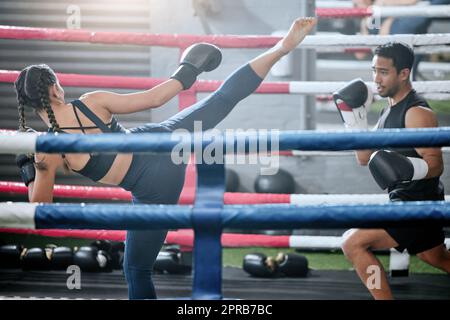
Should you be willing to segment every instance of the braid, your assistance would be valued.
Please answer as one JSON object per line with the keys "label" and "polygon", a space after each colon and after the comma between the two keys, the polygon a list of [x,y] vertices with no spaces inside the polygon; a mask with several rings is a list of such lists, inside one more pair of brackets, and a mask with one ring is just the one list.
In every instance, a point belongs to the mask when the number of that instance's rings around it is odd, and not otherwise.
{"label": "braid", "polygon": [[27,130],[25,116],[25,102],[24,98],[20,95],[18,96],[19,106],[18,104],[19,119],[19,131],[24,132]]}
{"label": "braid", "polygon": [[42,106],[45,110],[48,116],[52,129],[54,133],[60,132],[59,124],[57,122],[53,111],[50,104],[48,93],[48,87],[50,80],[45,78],[45,72],[42,72],[41,76],[39,79],[37,84],[39,93],[39,98]]}
{"label": "braid", "polygon": [[[59,125],[56,120],[53,110],[51,106],[49,97],[48,90],[49,85],[53,83],[51,78],[51,74],[45,69],[41,74],[37,83],[38,90],[39,94],[39,98],[41,105],[45,110],[48,116],[53,132],[56,133],[61,132]],[[71,170],[67,160],[63,154],[63,165],[65,173],[69,173]]]}

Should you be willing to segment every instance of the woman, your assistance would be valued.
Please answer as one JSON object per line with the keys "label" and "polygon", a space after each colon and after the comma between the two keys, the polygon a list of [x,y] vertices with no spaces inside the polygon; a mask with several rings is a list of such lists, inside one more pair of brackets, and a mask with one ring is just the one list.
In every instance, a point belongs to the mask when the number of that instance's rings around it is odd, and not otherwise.
{"label": "woman", "polygon": [[[131,113],[161,106],[179,93],[193,84],[196,76],[202,71],[210,71],[220,63],[218,49],[208,44],[193,45],[183,56],[182,65],[171,79],[150,90],[129,94],[117,94],[110,92],[94,92],[85,94],[78,100],[68,103],[64,99],[64,91],[54,73],[47,65],[31,66],[22,71],[16,83],[16,88],[19,104],[20,131],[26,130],[24,111],[24,105],[31,106],[53,132],[78,133],[90,134],[112,132],[127,132],[114,118],[113,114]],[[157,204],[177,204],[184,182],[185,166],[173,164],[169,155],[137,154],[66,154],[62,155],[48,154],[36,154],[34,159],[36,171],[35,177],[25,176],[31,202],[52,202],[52,194],[57,167],[65,167],[98,182],[121,187],[132,192],[134,203]],[[170,132],[181,128],[193,131],[194,121],[202,121],[202,127],[206,130],[211,129],[227,116],[236,104],[256,90],[273,65],[284,56],[297,47],[318,21],[313,18],[302,18],[294,21],[287,35],[274,47],[235,71],[218,90],[205,99],[182,111],[171,118],[159,124],[148,124],[128,131],[132,133],[157,132]],[[152,230],[148,231],[127,231],[124,265],[124,270],[128,284],[130,299],[155,299],[156,295],[151,276],[153,264],[165,240],[167,230]],[[28,161],[18,161],[20,167],[30,166]],[[186,69],[196,66],[195,72]]]}

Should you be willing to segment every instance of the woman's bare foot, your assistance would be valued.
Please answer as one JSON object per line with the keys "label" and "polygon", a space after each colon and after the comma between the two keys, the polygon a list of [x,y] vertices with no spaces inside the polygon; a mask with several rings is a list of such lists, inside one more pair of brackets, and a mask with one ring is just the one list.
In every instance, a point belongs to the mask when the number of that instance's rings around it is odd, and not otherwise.
{"label": "woman's bare foot", "polygon": [[287,54],[296,48],[304,39],[311,31],[317,23],[317,18],[309,17],[305,18],[299,18],[294,21],[289,30],[287,34],[279,43],[279,50],[285,54]]}
{"label": "woman's bare foot", "polygon": [[282,58],[297,47],[311,30],[312,30],[317,23],[317,18],[300,18],[295,20],[286,36],[281,40],[275,46],[249,62],[251,67],[260,78],[265,78],[272,67]]}

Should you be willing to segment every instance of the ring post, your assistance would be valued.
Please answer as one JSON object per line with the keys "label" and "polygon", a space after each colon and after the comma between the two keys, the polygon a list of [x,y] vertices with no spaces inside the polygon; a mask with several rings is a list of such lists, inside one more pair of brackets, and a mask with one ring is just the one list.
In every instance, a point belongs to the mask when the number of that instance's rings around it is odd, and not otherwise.
{"label": "ring post", "polygon": [[192,294],[192,299],[197,300],[219,300],[223,298],[222,293],[222,254],[221,237],[222,233],[221,214],[223,207],[223,201],[225,189],[225,171],[224,164],[197,164],[197,192],[192,215],[194,232],[195,232],[194,249],[194,274]]}
{"label": "ring post", "polygon": [[[303,81],[315,81],[317,59],[317,55],[315,49],[304,49],[301,47],[293,53],[297,56],[298,65],[296,67],[298,77]],[[301,116],[300,117],[300,129],[305,130],[315,130],[317,125],[316,120],[317,116],[316,101],[316,97],[308,95],[301,95],[299,99]],[[308,0],[304,1],[299,1],[300,11],[300,16],[312,17],[315,16],[316,9],[315,0]],[[315,35],[315,31],[311,33]]]}

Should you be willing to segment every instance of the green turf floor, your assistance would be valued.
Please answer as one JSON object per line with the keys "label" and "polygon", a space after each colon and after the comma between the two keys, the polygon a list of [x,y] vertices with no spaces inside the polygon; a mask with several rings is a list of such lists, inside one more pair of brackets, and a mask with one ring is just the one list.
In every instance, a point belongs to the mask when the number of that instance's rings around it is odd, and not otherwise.
{"label": "green turf floor", "polygon": [[[254,252],[258,252],[266,254],[268,256],[276,256],[278,252],[295,253],[303,255],[307,258],[311,269],[322,270],[351,270],[352,266],[351,265],[340,251],[332,252],[298,252],[293,249],[253,248],[241,248],[237,249],[225,249],[223,253],[223,262],[225,266],[242,266],[243,259],[246,254]],[[415,256],[410,256],[410,273],[429,273],[442,274],[445,273],[423,262]],[[389,268],[389,254],[377,254],[378,257],[387,271]]]}

